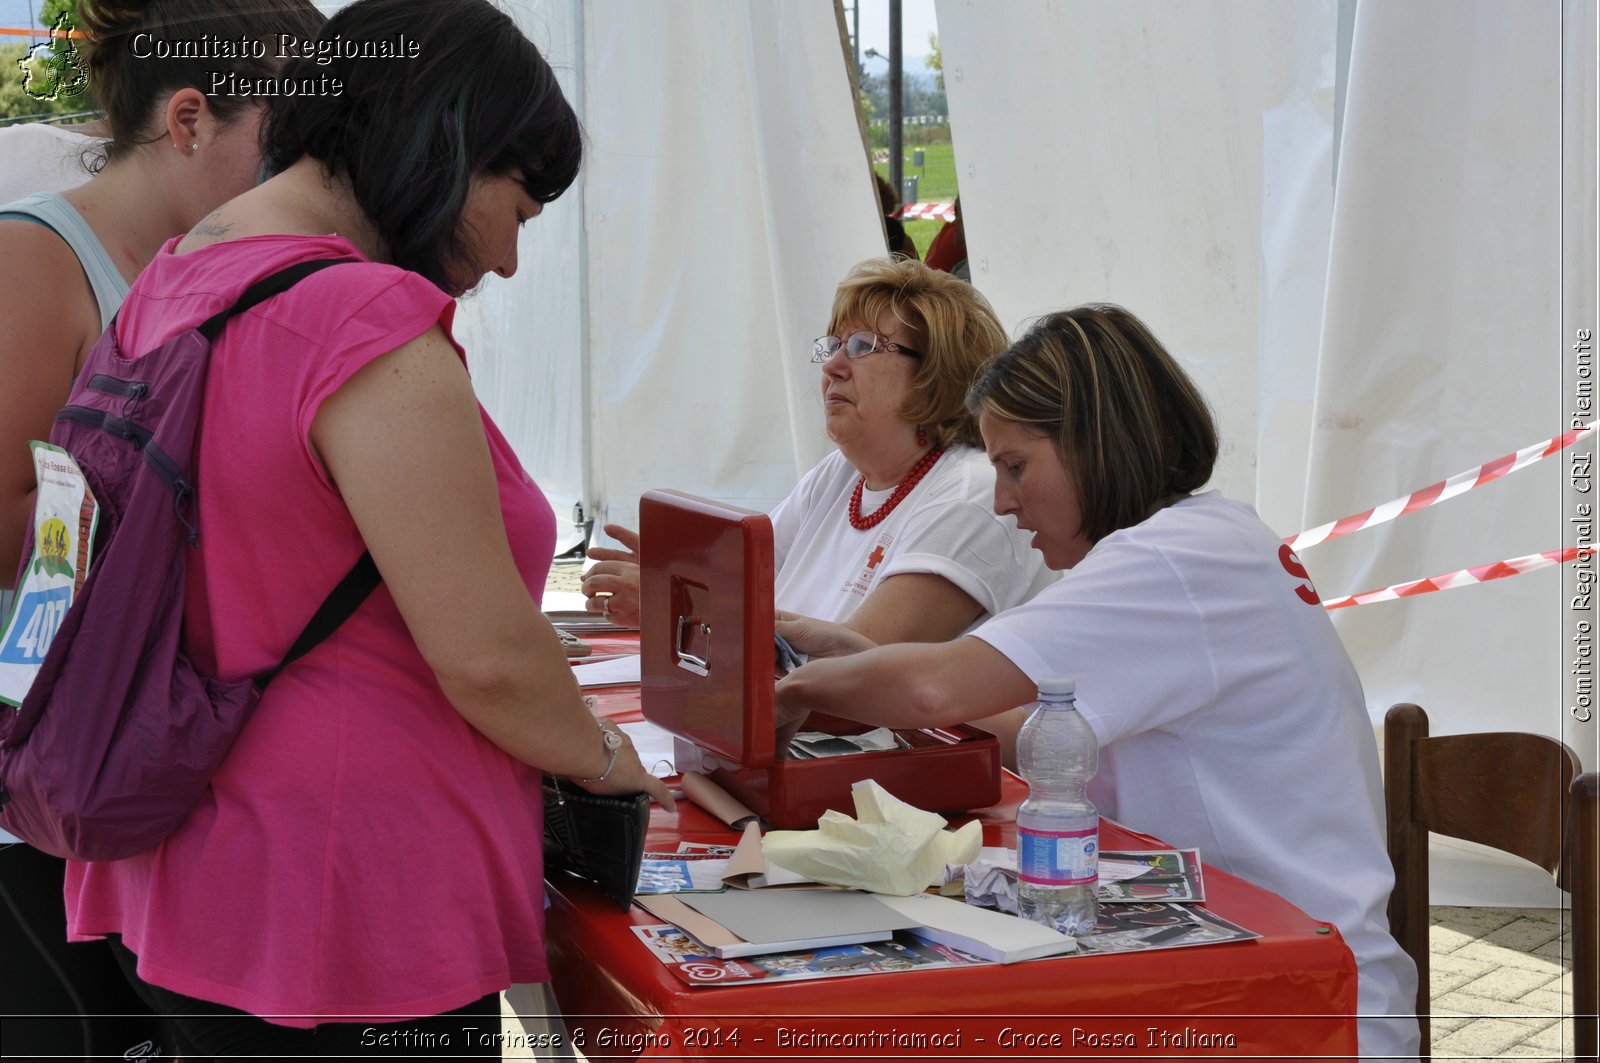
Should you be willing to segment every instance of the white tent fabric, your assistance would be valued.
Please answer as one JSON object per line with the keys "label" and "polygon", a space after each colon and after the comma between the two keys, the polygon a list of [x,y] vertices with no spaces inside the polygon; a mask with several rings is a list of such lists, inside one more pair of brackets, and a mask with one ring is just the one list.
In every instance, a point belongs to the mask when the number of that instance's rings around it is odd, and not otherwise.
{"label": "white tent fabric", "polygon": [[[1255,506],[1284,536],[1379,503],[1565,430],[1572,405],[1568,345],[1577,326],[1594,324],[1595,7],[1587,2],[1532,6],[1512,0],[1197,0],[939,0],[937,9],[973,277],[1013,331],[1038,313],[1094,299],[1122,302],[1147,319],[1198,379],[1217,411],[1225,450],[1213,485]],[[521,0],[517,16],[564,73],[591,140],[581,185],[526,230],[521,272],[464,305],[460,319],[480,393],[559,508],[632,524],[641,490],[664,485],[766,509],[826,450],[806,347],[825,322],[833,285],[850,265],[882,246],[831,4],[700,0],[657,6],[614,0]],[[1596,727],[1567,713],[1571,572],[1553,569],[1477,587],[1337,612],[1335,620],[1363,675],[1374,725],[1395,701],[1423,703],[1437,733],[1516,728],[1563,737],[1595,766]],[[1325,598],[1564,545],[1572,502],[1561,457],[1436,507],[1303,553]],[[1458,893],[1464,903],[1544,903],[1555,896],[1538,873]],[[1434,863],[1457,886],[1477,877]]]}
{"label": "white tent fabric", "polygon": [[[1562,308],[1563,206],[1593,202],[1593,168],[1563,171],[1562,146],[1593,162],[1593,136],[1563,125],[1563,97],[1592,82],[1593,10],[1501,3],[1261,3],[1238,0],[1185,4],[944,1],[938,9],[973,274],[1009,323],[1055,307],[1105,298],[1145,315],[1198,379],[1215,405],[1226,447],[1214,486],[1251,501],[1285,535],[1365,509],[1565,430],[1563,337],[1593,318],[1593,305]],[[1594,725],[1575,722],[1563,707],[1562,573],[1553,569],[1479,587],[1339,612],[1335,618],[1363,676],[1375,725],[1392,702],[1414,699],[1430,710],[1435,733],[1515,728],[1563,737],[1594,763]],[[1562,546],[1565,467],[1556,458],[1439,507],[1304,552],[1324,598]],[[1553,902],[1554,892],[1537,872],[1475,902]],[[1341,66],[1340,15],[1353,27]]]}
{"label": "white tent fabric", "polygon": [[832,3],[750,4],[708,0],[661,5],[609,0],[518,4],[520,23],[562,69],[590,139],[581,185],[526,229],[520,274],[507,284],[492,284],[461,312],[479,392],[559,510],[580,501],[586,515],[636,525],[638,496],[648,488],[669,487],[759,509],[771,508],[827,450],[809,342],[824,330],[835,285],[851,265],[884,249]]}
{"label": "white tent fabric", "polygon": [[[560,533],[558,553],[581,543],[583,530],[574,523],[574,508],[587,501],[589,428],[585,348],[587,332],[584,272],[588,257],[581,182],[525,226],[520,238],[518,272],[508,281],[491,278],[458,306],[454,332],[467,351],[476,392],[555,507]],[[580,4],[551,2],[536,9],[526,4],[510,8],[520,25],[554,67],[565,95],[581,113],[583,93]]]}
{"label": "white tent fabric", "polygon": [[[1359,510],[1564,431],[1562,280],[1562,9],[1554,5],[1365,2],[1357,7],[1344,116],[1306,495],[1306,516],[1316,523]],[[1512,729],[1564,737],[1594,762],[1594,725],[1574,722],[1565,711],[1562,572],[1547,570],[1470,589],[1352,610],[1338,617],[1340,632],[1361,670],[1375,716],[1395,700],[1415,701],[1429,710],[1435,733]],[[1310,552],[1306,559],[1327,589],[1363,589],[1559,547],[1563,541],[1565,460],[1550,460],[1439,507]],[[1442,889],[1474,880],[1461,896],[1556,901],[1553,886],[1535,872],[1524,895],[1509,878],[1490,883],[1440,862],[1434,877]]]}

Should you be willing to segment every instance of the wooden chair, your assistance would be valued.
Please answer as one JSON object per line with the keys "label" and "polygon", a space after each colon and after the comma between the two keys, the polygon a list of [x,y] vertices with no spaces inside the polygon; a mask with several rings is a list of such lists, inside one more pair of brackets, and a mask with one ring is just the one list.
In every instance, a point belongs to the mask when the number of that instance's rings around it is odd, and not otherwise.
{"label": "wooden chair", "polygon": [[1571,897],[1572,982],[1577,1059],[1597,1059],[1597,1012],[1600,1008],[1600,774],[1581,772],[1581,763],[1564,744],[1548,737],[1525,733],[1490,733],[1429,737],[1427,713],[1414,704],[1391,707],[1385,718],[1385,781],[1389,852],[1396,878],[1388,910],[1393,936],[1416,963],[1419,981],[1416,1009],[1421,1029],[1421,1057],[1430,1058],[1428,835],[1430,831],[1490,846],[1526,859],[1553,874],[1557,885]]}

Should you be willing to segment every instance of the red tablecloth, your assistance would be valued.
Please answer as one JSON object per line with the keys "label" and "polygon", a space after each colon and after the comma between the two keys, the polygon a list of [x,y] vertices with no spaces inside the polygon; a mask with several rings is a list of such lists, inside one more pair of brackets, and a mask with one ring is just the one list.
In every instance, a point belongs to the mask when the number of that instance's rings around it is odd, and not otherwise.
{"label": "red tablecloth", "polygon": [[[677,978],[631,933],[630,925],[661,922],[637,907],[626,913],[583,883],[563,876],[551,879],[547,939],[555,985],[577,1045],[590,1059],[819,1058],[1017,1059],[1080,1058],[1350,1058],[1356,1056],[1356,965],[1335,927],[1311,919],[1281,897],[1213,868],[1206,868],[1207,909],[1262,935],[1260,940],[1135,954],[1050,959],[1013,964],[791,982],[692,987]],[[673,815],[655,808],[649,836],[651,850],[672,850],[679,841],[732,842],[734,834],[687,801]],[[1001,803],[979,814],[986,845],[1014,845],[1014,812],[1027,789],[1008,774]],[[1111,849],[1163,848],[1160,840],[1105,822],[1101,847]],[[598,691],[600,711],[619,719],[637,718],[637,689]]]}

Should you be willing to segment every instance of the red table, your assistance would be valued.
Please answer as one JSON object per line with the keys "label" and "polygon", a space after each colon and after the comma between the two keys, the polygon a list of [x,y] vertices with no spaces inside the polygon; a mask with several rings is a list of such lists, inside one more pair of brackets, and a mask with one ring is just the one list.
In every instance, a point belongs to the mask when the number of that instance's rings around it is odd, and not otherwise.
{"label": "red table", "polygon": [[[1024,963],[790,982],[690,987],[650,953],[628,928],[661,921],[636,906],[626,914],[586,884],[564,876],[550,879],[547,940],[554,981],[574,1042],[590,1059],[877,1058],[957,1059],[1140,1058],[1353,1058],[1356,1054],[1356,965],[1335,927],[1311,919],[1277,895],[1215,869],[1206,868],[1207,909],[1262,935],[1259,940],[1146,953],[1038,960]],[[648,841],[650,850],[673,850],[679,841],[732,842],[734,833],[686,801],[674,815],[655,808]],[[1001,803],[978,814],[986,845],[1014,845],[1014,813],[1027,788],[1008,774]],[[638,719],[638,690],[615,688],[598,693],[599,710],[615,719]],[[1101,847],[1111,849],[1164,848],[1162,841],[1106,822]]]}

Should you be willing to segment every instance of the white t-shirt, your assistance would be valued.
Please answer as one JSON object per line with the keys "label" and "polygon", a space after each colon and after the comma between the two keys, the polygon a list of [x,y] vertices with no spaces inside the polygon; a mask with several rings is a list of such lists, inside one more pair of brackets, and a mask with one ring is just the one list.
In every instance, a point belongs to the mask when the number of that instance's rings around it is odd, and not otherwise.
{"label": "white t-shirt", "polygon": [[85,183],[90,177],[82,162],[84,152],[102,142],[58,126],[41,123],[24,123],[0,128],[0,198],[0,204],[43,191],[63,191]]}
{"label": "white t-shirt", "polygon": [[[1021,602],[1056,578],[1031,545],[1031,537],[1017,529],[1011,517],[997,518],[992,509],[994,470],[983,453],[971,447],[953,447],[941,456],[930,471],[880,524],[861,532],[850,526],[848,503],[860,474],[837,450],[822,460],[771,513],[776,564],[775,601],[780,609],[831,621],[847,621],[879,581],[904,572],[940,575],[974,598],[990,616]],[[889,498],[893,490],[863,491],[861,513],[871,515]]]}
{"label": "white t-shirt", "polygon": [[[1359,1008],[1362,1015],[1412,1015],[1416,988],[1415,967],[1389,933],[1386,908],[1394,879],[1385,844],[1385,818],[1377,751],[1358,676],[1310,582],[1285,566],[1299,563],[1250,508],[1212,492],[1183,500],[1100,541],[1077,566],[1032,601],[996,617],[974,632],[1033,679],[1059,674],[1076,679],[1078,706],[1101,743],[1100,769],[1089,789],[1103,814],[1179,847],[1198,847],[1204,862],[1272,889],[1315,918],[1336,924],[1359,964]],[[1360,1021],[1362,1056],[1414,1056],[1420,1039],[1412,1018]]]}

